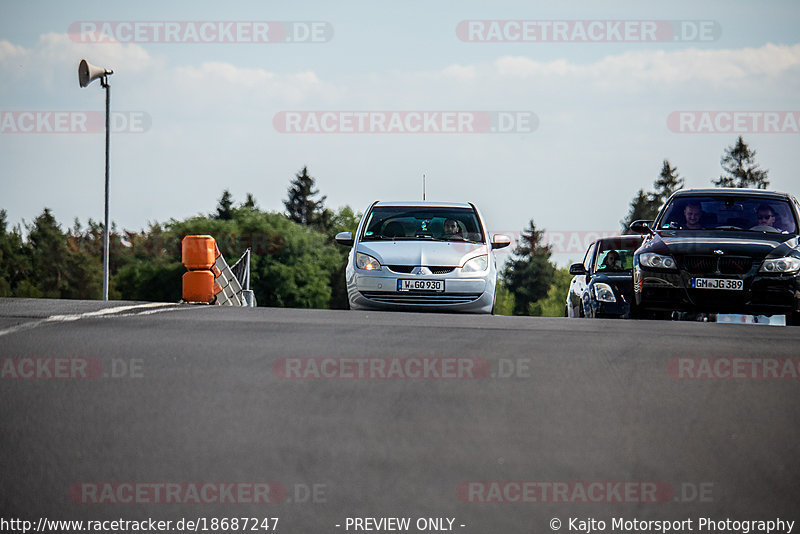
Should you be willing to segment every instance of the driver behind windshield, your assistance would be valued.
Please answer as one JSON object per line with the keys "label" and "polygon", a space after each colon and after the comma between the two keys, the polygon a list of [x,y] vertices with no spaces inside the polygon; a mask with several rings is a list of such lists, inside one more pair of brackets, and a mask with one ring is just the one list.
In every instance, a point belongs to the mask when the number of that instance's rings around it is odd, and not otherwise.
{"label": "driver behind windshield", "polygon": [[443,237],[446,239],[456,239],[460,238],[463,239],[463,234],[461,229],[457,221],[453,219],[447,218],[444,224],[443,231]]}
{"label": "driver behind windshield", "polygon": [[620,271],[624,270],[620,256],[620,255],[617,251],[612,249],[607,254],[603,260],[599,270]]}
{"label": "driver behind windshield", "polygon": [[703,215],[703,211],[700,203],[693,201],[686,205],[684,212],[685,223],[684,228],[689,229],[702,229],[701,220]]}

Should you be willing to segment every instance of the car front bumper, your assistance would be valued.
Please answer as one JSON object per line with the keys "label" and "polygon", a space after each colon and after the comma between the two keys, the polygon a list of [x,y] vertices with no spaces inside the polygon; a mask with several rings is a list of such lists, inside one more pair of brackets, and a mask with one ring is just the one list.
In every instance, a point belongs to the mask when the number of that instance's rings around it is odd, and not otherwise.
{"label": "car front bumper", "polygon": [[[348,280],[348,295],[351,309],[376,309],[418,311],[453,311],[469,313],[491,313],[494,305],[495,282],[490,279],[461,277],[405,275],[394,273],[365,274],[355,273]],[[444,280],[444,292],[420,291],[397,291],[397,279],[430,280]]]}
{"label": "car front bumper", "polygon": [[[637,266],[634,270],[634,287],[636,303],[642,310],[661,311],[679,311],[713,313],[728,313],[762,315],[787,314],[800,311],[800,275],[763,275],[759,274],[742,277],[726,275],[700,275],[688,273],[682,270],[669,272],[648,269]],[[743,290],[705,289],[692,289],[691,284],[692,277],[735,279],[743,280]]]}

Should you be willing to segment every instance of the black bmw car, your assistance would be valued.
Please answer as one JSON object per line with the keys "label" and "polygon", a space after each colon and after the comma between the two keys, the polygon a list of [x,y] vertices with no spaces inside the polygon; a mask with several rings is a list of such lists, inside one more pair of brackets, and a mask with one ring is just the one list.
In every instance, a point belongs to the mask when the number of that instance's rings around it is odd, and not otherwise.
{"label": "black bmw car", "polygon": [[570,274],[574,275],[568,292],[565,315],[569,317],[617,317],[628,318],[632,315],[633,291],[632,275],[633,255],[642,243],[642,235],[629,235],[599,239],[592,243],[587,250],[583,263],[576,263],[570,266]]}
{"label": "black bmw car", "polygon": [[787,324],[800,324],[800,204],[789,194],[760,190],[738,189],[681,190],[671,196],[654,221],[637,221],[631,225],[631,231],[647,235],[634,257],[633,274],[636,303],[640,311],[666,317],[674,311],[694,313],[727,313],[753,315],[786,315]]}

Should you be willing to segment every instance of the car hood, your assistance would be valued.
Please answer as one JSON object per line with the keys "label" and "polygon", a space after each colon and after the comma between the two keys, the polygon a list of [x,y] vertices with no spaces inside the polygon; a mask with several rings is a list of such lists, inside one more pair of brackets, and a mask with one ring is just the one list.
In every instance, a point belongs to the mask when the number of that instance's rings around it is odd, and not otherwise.
{"label": "car hood", "polygon": [[395,241],[362,242],[358,244],[357,251],[373,256],[383,265],[428,266],[450,266],[455,267],[462,266],[468,259],[483,254],[487,254],[489,250],[485,244],[454,241],[414,241],[399,240]]}
{"label": "car hood", "polygon": [[772,233],[724,231],[699,231],[695,232],[679,231],[660,231],[643,247],[655,252],[682,256],[688,254],[714,254],[714,250],[721,250],[725,255],[738,256],[747,256],[755,258],[764,258],[768,256],[784,256],[792,253],[797,254],[798,239],[797,235]]}
{"label": "car hood", "polygon": [[631,271],[622,271],[624,272],[596,273],[592,276],[592,283],[596,283],[600,282],[615,286],[623,290],[627,290],[632,287],[633,280]]}

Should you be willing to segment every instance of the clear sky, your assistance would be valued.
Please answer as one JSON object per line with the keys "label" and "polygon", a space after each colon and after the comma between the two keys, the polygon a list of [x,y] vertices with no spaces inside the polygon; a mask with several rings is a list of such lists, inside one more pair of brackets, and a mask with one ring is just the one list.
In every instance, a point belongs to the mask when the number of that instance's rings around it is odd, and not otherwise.
{"label": "clear sky", "polygon": [[[98,82],[79,89],[76,69],[80,58],[111,69],[112,111],[119,114],[111,142],[111,216],[120,228],[139,230],[152,222],[211,212],[226,187],[239,202],[252,192],[261,208],[280,212],[290,179],[306,164],[331,208],[349,205],[360,212],[374,199],[421,199],[422,175],[426,174],[428,199],[474,201],[495,230],[520,231],[530,219],[547,230],[616,230],[638,188],[650,188],[666,157],[692,187],[704,187],[719,174],[722,151],[742,134],[768,172],[772,188],[799,195],[800,121],[800,1],[498,1],[449,0],[396,2],[152,1],[34,1],[0,3],[0,203],[12,225],[31,220],[48,206],[63,225],[103,218],[104,137],[101,129],[105,97]],[[508,126],[503,117],[525,120],[504,133],[483,130]],[[295,41],[310,32],[312,42],[285,42],[284,35]],[[178,29],[165,38],[168,24]],[[441,133],[455,123],[458,131]]]}

